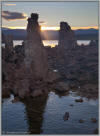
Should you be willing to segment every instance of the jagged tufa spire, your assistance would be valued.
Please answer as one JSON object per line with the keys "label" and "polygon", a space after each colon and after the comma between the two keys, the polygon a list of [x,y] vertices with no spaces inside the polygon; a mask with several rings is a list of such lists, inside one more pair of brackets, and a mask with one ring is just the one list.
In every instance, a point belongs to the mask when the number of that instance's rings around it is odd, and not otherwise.
{"label": "jagged tufa spire", "polygon": [[31,19],[37,22],[39,17],[40,16],[36,13],[32,13],[31,15]]}

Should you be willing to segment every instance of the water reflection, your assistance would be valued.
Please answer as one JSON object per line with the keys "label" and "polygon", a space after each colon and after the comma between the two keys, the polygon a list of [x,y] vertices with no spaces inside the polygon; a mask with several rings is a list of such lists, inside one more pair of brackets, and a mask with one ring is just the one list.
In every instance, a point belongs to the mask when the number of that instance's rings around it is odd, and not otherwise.
{"label": "water reflection", "polygon": [[[49,95],[45,95],[41,97],[33,98],[27,98],[27,99],[20,102],[13,103],[11,102],[13,98],[14,97],[10,97],[10,99],[6,99],[3,101],[2,108],[2,131],[3,131],[5,135],[8,131],[10,135],[13,131],[13,134],[93,134],[94,130],[98,128],[98,122],[94,123],[91,122],[91,118],[96,118],[98,121],[98,100],[92,100],[94,99],[88,100],[87,98],[83,97],[83,101],[82,103],[78,102],[78,103],[74,101],[82,96],[78,96],[76,92],[70,91],[67,93],[58,95],[58,94],[54,92],[50,92]],[[70,117],[68,121],[63,121],[63,117],[66,112],[68,112]],[[81,119],[86,121],[83,123],[79,123],[80,118]]]}
{"label": "water reflection", "polygon": [[26,112],[28,125],[29,127],[28,129],[30,134],[38,134],[42,133],[43,130],[41,129],[42,127],[43,119],[43,115],[45,108],[48,96],[49,95],[43,95],[45,96],[34,98],[35,99],[31,98],[30,98],[24,101],[23,102],[26,107]]}
{"label": "water reflection", "polygon": [[[83,98],[83,102],[82,102],[77,103],[75,100],[81,97],[76,95],[78,94],[71,92],[70,90],[69,95],[63,96],[60,97],[53,92],[50,93],[49,96],[44,115],[44,119],[42,127],[43,131],[44,130],[42,134],[93,134],[95,129],[99,128],[98,127],[98,122],[96,123],[92,123],[91,120],[92,117],[97,119],[98,121],[98,101],[92,100],[92,104],[94,101],[95,105],[91,104],[86,98]],[[66,121],[63,120],[63,116],[64,116],[66,112],[68,112],[70,117],[68,117],[70,118]],[[79,120],[82,119],[86,121],[83,123],[79,123]],[[74,106],[69,106],[72,105]]]}

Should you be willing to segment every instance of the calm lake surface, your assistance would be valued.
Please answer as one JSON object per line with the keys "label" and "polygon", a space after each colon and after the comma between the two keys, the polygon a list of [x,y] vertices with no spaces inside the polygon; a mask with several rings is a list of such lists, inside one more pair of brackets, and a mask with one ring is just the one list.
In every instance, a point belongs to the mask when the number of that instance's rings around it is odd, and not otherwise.
{"label": "calm lake surface", "polygon": [[[55,45],[58,45],[58,40],[43,40],[43,42],[44,46],[48,46],[55,47]],[[88,45],[90,41],[91,40],[77,40],[78,45],[85,44],[83,45]],[[23,40],[14,40],[13,42],[15,47],[17,45],[22,45]],[[2,45],[4,45],[3,43]]]}
{"label": "calm lake surface", "polygon": [[[76,102],[75,101],[76,98],[81,98],[74,92],[70,91],[68,95],[66,92],[66,96],[59,96],[53,92],[50,92],[49,95],[44,97],[35,99],[29,100],[25,102],[20,102],[12,103],[13,98],[12,94],[11,97],[7,99],[3,99],[2,108],[2,134],[50,134],[93,134],[94,130],[98,128],[98,122],[94,123],[91,122],[91,118],[96,118],[98,121],[98,99],[94,100],[90,99],[89,101],[87,98],[83,98],[84,101],[82,103]],[[69,112],[69,119],[65,121],[64,121],[63,117],[65,113],[65,112]],[[84,123],[79,123],[80,118],[84,120]],[[74,104],[71,107],[70,104]]]}

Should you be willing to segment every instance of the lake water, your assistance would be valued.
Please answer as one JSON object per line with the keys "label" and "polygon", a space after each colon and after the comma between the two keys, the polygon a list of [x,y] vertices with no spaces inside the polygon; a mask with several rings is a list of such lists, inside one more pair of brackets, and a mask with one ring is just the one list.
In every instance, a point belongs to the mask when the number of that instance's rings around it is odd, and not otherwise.
{"label": "lake water", "polygon": [[[48,46],[55,47],[57,44],[58,46],[58,40],[43,40],[43,42],[44,46]],[[90,41],[91,40],[77,40],[78,45],[85,44],[83,45],[88,45]],[[22,45],[22,42],[24,41],[20,40],[14,40],[13,42],[15,47],[17,45]],[[2,44],[3,46],[5,45],[3,44]]]}
{"label": "lake water", "polygon": [[[76,97],[77,98],[81,98],[74,92],[70,91],[69,94],[67,92],[65,96],[60,96],[54,93],[55,92],[50,92],[49,95],[41,98],[37,98],[28,100],[24,102],[11,103],[13,99],[13,95],[11,95],[11,97],[7,99],[3,99],[2,108],[2,134],[93,134],[94,130],[98,128],[98,122],[94,123],[91,122],[91,118],[96,118],[98,121],[98,99],[94,100],[90,99],[89,101],[87,98],[83,98],[84,101],[81,103],[75,102]],[[63,117],[65,113],[65,112],[69,112],[69,119],[65,121],[64,121]],[[80,118],[84,120],[84,123],[79,123]],[[71,107],[70,104],[74,104]]]}
{"label": "lake water", "polygon": [[[43,40],[43,42],[44,46],[48,46],[48,45],[52,47],[55,47],[55,45],[58,45],[58,40]],[[77,44],[80,45],[82,44],[87,45],[90,43],[90,40],[77,40]]]}

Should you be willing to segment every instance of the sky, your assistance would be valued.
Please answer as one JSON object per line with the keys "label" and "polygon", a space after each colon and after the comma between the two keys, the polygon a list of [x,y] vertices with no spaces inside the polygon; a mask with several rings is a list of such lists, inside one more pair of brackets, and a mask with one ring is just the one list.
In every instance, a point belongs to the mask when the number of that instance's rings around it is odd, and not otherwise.
{"label": "sky", "polygon": [[60,22],[63,21],[67,22],[72,28],[73,29],[78,29],[83,28],[81,29],[94,28],[98,28],[98,2],[87,2],[83,1],[85,2],[2,2],[2,27],[15,28],[17,28],[26,29],[27,23],[27,18],[31,16],[29,15],[32,13],[38,13],[39,15],[39,23],[42,27],[40,28],[43,30],[58,30],[59,28]]}

